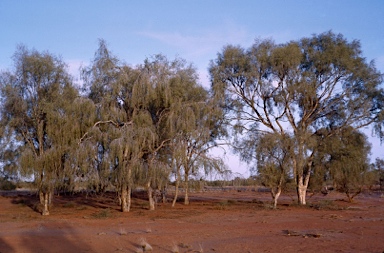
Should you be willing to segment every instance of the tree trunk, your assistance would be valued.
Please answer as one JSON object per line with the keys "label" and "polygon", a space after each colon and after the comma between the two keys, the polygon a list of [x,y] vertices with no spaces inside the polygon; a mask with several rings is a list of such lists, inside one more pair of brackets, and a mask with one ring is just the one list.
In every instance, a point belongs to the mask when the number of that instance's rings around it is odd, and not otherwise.
{"label": "tree trunk", "polygon": [[176,171],[175,180],[175,195],[172,203],[172,207],[174,207],[176,203],[178,197],[180,182],[180,167],[177,167]]}
{"label": "tree trunk", "polygon": [[167,201],[166,194],[167,196],[167,186],[165,186],[167,185],[163,186],[161,191],[162,203],[166,203]]}
{"label": "tree trunk", "polygon": [[47,216],[45,215],[49,215],[49,197],[50,193],[48,192],[44,192],[43,195],[43,206],[42,215]]}
{"label": "tree trunk", "polygon": [[185,190],[184,203],[184,205],[189,205],[190,201],[189,203],[189,186],[188,173],[185,173],[184,179],[185,187],[184,186]]}
{"label": "tree trunk", "polygon": [[44,194],[42,190],[39,190],[39,200],[41,205],[43,206],[44,204]]}
{"label": "tree trunk", "polygon": [[176,179],[175,186],[175,193],[174,198],[172,203],[172,207],[174,207],[178,197],[179,186],[180,182],[179,177]]}
{"label": "tree trunk", "polygon": [[298,184],[297,188],[298,202],[301,205],[306,205],[306,196],[307,186],[302,183],[302,182],[301,180]]}
{"label": "tree trunk", "polygon": [[298,203],[301,205],[306,205],[306,194],[309,183],[310,176],[311,172],[312,161],[311,160],[305,165],[307,166],[307,170],[305,172],[304,168],[300,168],[301,172],[301,173],[297,175],[297,181],[296,179],[297,187]]}
{"label": "tree trunk", "polygon": [[44,193],[44,203],[42,215],[49,215],[49,193]]}
{"label": "tree trunk", "polygon": [[147,191],[149,203],[149,209],[150,211],[155,210],[155,205],[153,190],[150,183],[151,182],[147,183]]}
{"label": "tree trunk", "polygon": [[277,207],[277,205],[278,199],[282,191],[281,188],[281,186],[278,186],[275,192],[274,190],[270,191],[272,192],[272,197],[274,202],[273,207],[275,210]]}
{"label": "tree trunk", "polygon": [[49,189],[48,187],[41,187],[41,188],[39,191],[39,201],[42,208],[41,212],[43,216],[49,215],[49,208],[51,204],[52,200],[52,193]]}
{"label": "tree trunk", "polygon": [[120,200],[121,207],[121,211],[124,212],[128,212],[130,211],[131,197],[131,188],[129,186],[123,185],[121,189],[121,197],[120,195],[121,202]]}

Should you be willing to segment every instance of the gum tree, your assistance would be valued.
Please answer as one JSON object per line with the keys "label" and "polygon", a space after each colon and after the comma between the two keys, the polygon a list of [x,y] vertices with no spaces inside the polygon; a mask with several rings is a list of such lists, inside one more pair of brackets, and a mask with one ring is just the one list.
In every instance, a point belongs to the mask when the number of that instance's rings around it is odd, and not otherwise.
{"label": "gum tree", "polygon": [[234,128],[236,133],[247,135],[269,133],[292,136],[293,144],[290,151],[292,164],[292,174],[295,179],[299,204],[305,205],[307,188],[313,168],[314,153],[320,144],[313,141],[314,137],[319,129],[328,128],[335,134],[347,127],[358,129],[368,126],[378,121],[382,112],[383,90],[380,86],[382,82],[382,76],[372,63],[367,63],[362,53],[359,41],[348,42],[341,34],[325,33],[278,45],[269,40],[257,41],[248,49],[230,45],[225,47],[211,63],[210,71],[212,80],[212,90],[228,113],[229,120],[238,121]]}
{"label": "gum tree", "polygon": [[20,46],[14,55],[15,68],[13,72],[1,72],[1,95],[2,99],[1,118],[1,124],[4,130],[4,137],[10,141],[6,148],[11,149],[14,155],[12,159],[20,166],[19,173],[25,176],[33,176],[39,192],[40,202],[43,206],[42,215],[49,215],[49,206],[53,192],[58,183],[71,174],[72,165],[69,161],[70,154],[76,138],[76,134],[80,135],[71,122],[71,114],[75,110],[73,106],[79,92],[73,87],[70,77],[66,71],[66,66],[62,60],[47,52],[43,53]]}

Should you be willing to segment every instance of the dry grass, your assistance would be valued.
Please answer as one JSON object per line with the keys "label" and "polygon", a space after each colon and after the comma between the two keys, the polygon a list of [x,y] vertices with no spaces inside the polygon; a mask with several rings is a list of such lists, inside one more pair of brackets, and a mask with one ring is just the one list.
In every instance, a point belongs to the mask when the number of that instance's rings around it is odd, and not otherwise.
{"label": "dry grass", "polygon": [[148,252],[153,250],[152,246],[147,242],[145,238],[142,237],[141,239],[140,237],[139,244],[141,247],[143,251],[144,252]]}
{"label": "dry grass", "polygon": [[180,251],[178,245],[174,242],[171,247],[171,252],[174,253],[179,253]]}

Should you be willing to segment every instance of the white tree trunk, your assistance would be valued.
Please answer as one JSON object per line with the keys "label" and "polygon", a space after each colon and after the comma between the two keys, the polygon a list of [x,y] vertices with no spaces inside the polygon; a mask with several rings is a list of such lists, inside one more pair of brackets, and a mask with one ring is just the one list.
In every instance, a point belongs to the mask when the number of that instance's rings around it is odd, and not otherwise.
{"label": "white tree trunk", "polygon": [[281,194],[281,187],[277,187],[277,191],[272,193],[273,201],[274,201],[274,205],[273,206],[275,210],[277,207],[277,205],[278,199]]}
{"label": "white tree trunk", "polygon": [[186,173],[185,176],[185,181],[184,179],[185,187],[184,186],[185,190],[184,203],[184,205],[189,205],[190,201],[189,203],[189,186],[188,173]]}
{"label": "white tree trunk", "polygon": [[151,182],[147,183],[147,191],[149,203],[149,209],[150,211],[155,210],[155,205],[153,190],[150,183]]}
{"label": "white tree trunk", "polygon": [[172,203],[172,207],[174,207],[176,203],[178,196],[180,181],[180,167],[177,167],[177,169],[175,177],[175,195]]}
{"label": "white tree trunk", "polygon": [[129,186],[123,185],[121,189],[121,194],[120,198],[121,210],[123,212],[128,212],[130,211],[131,197],[131,188]]}
{"label": "white tree trunk", "polygon": [[43,208],[42,215],[47,216],[45,215],[49,215],[49,194],[50,193],[46,192],[44,193],[43,194]]}
{"label": "white tree trunk", "polygon": [[172,203],[172,207],[174,207],[176,203],[178,196],[179,186],[180,182],[179,184],[179,180],[177,177],[175,184],[175,193],[174,198]]}
{"label": "white tree trunk", "polygon": [[306,197],[307,185],[305,185],[301,182],[300,181],[297,187],[298,201],[300,205],[306,205]]}

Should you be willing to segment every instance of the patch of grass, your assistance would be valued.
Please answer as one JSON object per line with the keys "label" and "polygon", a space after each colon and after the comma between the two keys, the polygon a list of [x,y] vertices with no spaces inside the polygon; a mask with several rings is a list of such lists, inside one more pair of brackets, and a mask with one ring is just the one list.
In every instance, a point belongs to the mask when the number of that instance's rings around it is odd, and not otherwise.
{"label": "patch of grass", "polygon": [[67,202],[64,204],[63,205],[64,208],[74,208],[76,205],[76,203],[72,201],[68,201],[70,202]]}
{"label": "patch of grass", "polygon": [[199,249],[195,252],[202,253],[204,252],[203,247],[201,243],[199,243]]}
{"label": "patch of grass", "polygon": [[250,202],[253,203],[260,205],[264,205],[264,202],[260,200],[254,199]]}
{"label": "patch of grass", "polygon": [[171,252],[174,253],[179,253],[180,252],[179,249],[178,245],[175,243],[173,243],[171,247]]}
{"label": "patch of grass", "polygon": [[119,235],[123,235],[121,236],[126,235],[128,234],[128,233],[125,228],[120,228]]}
{"label": "patch of grass", "polygon": [[220,201],[220,202],[216,204],[215,209],[220,210],[226,210],[230,205],[228,201],[226,200],[222,201]]}
{"label": "patch of grass", "polygon": [[14,203],[21,206],[26,206],[30,205],[30,201],[25,199],[18,199],[20,200],[15,200]]}
{"label": "patch of grass", "polygon": [[87,207],[82,205],[80,206],[79,206],[75,209],[78,210],[86,210],[87,208]]}
{"label": "patch of grass", "polygon": [[104,209],[97,212],[93,214],[92,215],[93,218],[102,219],[110,218],[114,216],[113,215],[110,209],[106,208],[108,209]]}
{"label": "patch of grass", "polygon": [[344,209],[335,204],[333,200],[322,200],[316,203],[310,204],[308,206],[317,210],[340,210]]}
{"label": "patch of grass", "polygon": [[237,204],[237,200],[235,200],[229,199],[231,200],[227,200],[228,204],[232,205]]}
{"label": "patch of grass", "polygon": [[184,243],[180,243],[178,246],[182,248],[188,249],[192,247],[190,244]]}

